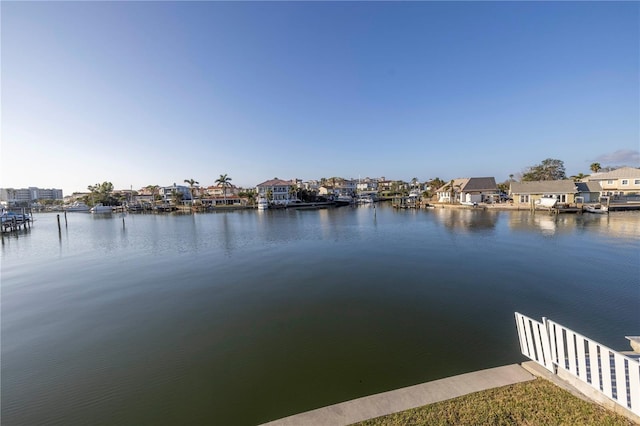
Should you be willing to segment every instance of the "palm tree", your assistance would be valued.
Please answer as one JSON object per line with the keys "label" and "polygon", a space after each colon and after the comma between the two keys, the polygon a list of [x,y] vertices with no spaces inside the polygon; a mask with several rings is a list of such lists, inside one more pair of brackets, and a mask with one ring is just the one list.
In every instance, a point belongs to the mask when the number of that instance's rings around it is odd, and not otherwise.
{"label": "palm tree", "polygon": [[417,185],[418,180],[415,176],[414,179],[413,177],[411,181],[412,187],[412,189],[415,189]]}
{"label": "palm tree", "polygon": [[583,178],[587,177],[582,173],[579,173],[579,174],[572,176],[571,175],[571,180],[572,178],[574,182],[580,182]]}
{"label": "palm tree", "polygon": [[144,188],[147,189],[150,193],[151,191],[151,201],[152,207],[155,205],[156,197],[157,192],[158,194],[159,186],[157,185],[148,185]]}
{"label": "palm tree", "polygon": [[594,172],[594,173],[598,173],[602,168],[600,164],[601,163],[595,162],[590,165],[590,170]]}
{"label": "palm tree", "polygon": [[293,197],[297,198],[297,194],[299,190],[299,188],[294,184],[289,187],[289,195],[290,199]]}
{"label": "palm tree", "polygon": [[450,202],[450,204],[453,204],[454,200],[454,180],[452,179],[449,184]]}
{"label": "palm tree", "polygon": [[232,179],[226,174],[222,175],[222,173],[219,178],[214,182],[218,184],[219,184],[223,189],[224,204],[226,205],[226,188],[230,186],[231,186],[230,182]]}
{"label": "palm tree", "polygon": [[172,189],[171,194],[171,199],[175,206],[176,205],[177,205],[182,201],[183,197],[183,193],[175,189]]}
{"label": "palm tree", "polygon": [[194,196],[194,185],[198,185],[199,183],[200,182],[193,180],[195,179],[185,179],[184,182],[189,184],[192,203],[192,205],[195,199]]}

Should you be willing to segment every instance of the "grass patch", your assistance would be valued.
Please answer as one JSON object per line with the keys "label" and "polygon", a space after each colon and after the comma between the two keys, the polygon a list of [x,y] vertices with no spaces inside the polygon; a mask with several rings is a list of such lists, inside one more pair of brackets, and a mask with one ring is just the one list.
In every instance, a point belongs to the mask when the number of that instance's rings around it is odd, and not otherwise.
{"label": "grass patch", "polygon": [[594,403],[583,401],[544,379],[535,380],[475,393],[449,400],[365,421],[356,424],[362,426],[437,425],[521,425],[525,426],[540,425],[590,425],[596,426],[611,425],[635,425],[631,420],[605,409]]}

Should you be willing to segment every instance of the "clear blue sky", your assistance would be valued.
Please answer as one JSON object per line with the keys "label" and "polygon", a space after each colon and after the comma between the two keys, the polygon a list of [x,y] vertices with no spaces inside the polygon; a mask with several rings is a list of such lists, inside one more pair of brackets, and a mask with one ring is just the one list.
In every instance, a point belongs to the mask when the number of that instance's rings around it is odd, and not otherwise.
{"label": "clear blue sky", "polygon": [[115,188],[138,188],[150,184],[168,185],[192,178],[207,186],[226,172],[236,185],[251,186],[272,178],[380,177],[402,180],[494,175],[499,182],[547,158],[563,159],[568,174],[589,173],[589,164],[640,166],[640,2],[245,2],[1,2],[2,106],[1,187],[61,187],[66,195],[102,181],[113,181]]}

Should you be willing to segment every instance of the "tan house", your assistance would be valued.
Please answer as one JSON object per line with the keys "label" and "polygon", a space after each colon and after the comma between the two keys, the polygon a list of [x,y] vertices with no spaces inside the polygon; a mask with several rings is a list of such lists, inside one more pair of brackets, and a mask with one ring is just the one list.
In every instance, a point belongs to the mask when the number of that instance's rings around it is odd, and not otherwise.
{"label": "tan house", "polygon": [[575,203],[575,198],[578,193],[575,182],[571,180],[556,180],[552,181],[537,181],[511,182],[509,193],[513,200],[514,205],[520,205],[526,207],[530,206],[538,201],[542,198],[555,198],[558,203]]}
{"label": "tan house", "polygon": [[599,173],[595,173],[587,177],[582,181],[591,182],[599,182],[601,189],[601,195],[606,196],[631,195],[640,194],[640,169],[631,167],[624,167],[609,172]]}
{"label": "tan house", "polygon": [[231,195],[238,195],[239,191],[238,187],[231,184],[227,186],[223,186],[221,183],[216,185],[210,186],[206,188],[206,195],[213,197],[224,197],[225,195],[228,197]]}

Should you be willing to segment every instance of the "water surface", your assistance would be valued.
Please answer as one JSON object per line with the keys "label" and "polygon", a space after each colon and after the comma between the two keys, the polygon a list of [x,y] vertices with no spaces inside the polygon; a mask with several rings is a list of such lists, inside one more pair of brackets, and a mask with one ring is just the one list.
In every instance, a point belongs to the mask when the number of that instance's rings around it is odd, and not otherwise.
{"label": "water surface", "polygon": [[3,238],[1,295],[2,307],[2,424],[255,424],[341,401],[456,374],[522,361],[513,319],[514,310],[536,318],[546,316],[615,349],[627,349],[626,335],[640,332],[640,216],[637,212],[596,215],[559,215],[462,210],[397,211],[380,204],[376,209],[369,207],[306,211],[249,211],[188,215],[127,215],[124,220],[118,215],[68,214],[68,225],[59,234],[55,214],[40,214],[31,232]]}

